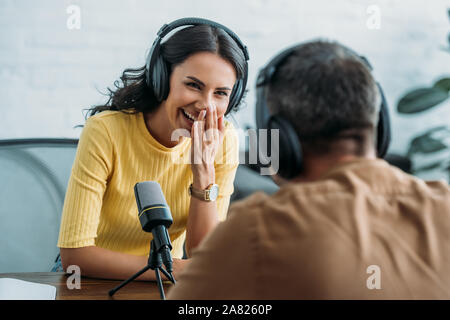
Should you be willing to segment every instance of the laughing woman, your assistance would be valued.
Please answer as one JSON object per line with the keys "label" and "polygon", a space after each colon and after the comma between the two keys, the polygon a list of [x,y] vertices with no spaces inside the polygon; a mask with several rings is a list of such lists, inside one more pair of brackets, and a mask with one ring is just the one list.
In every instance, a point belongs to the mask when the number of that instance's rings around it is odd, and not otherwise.
{"label": "laughing woman", "polygon": [[[126,69],[122,76],[123,88],[116,85],[117,91],[110,90],[107,104],[92,108],[81,135],[65,199],[58,243],[61,259],[57,262],[65,270],[70,265],[79,265],[84,276],[113,279],[127,279],[147,264],[151,234],[143,231],[140,224],[133,189],[135,183],[150,180],[159,182],[175,220],[169,229],[172,246],[173,266],[175,279],[190,259],[183,259],[183,243],[189,258],[192,251],[226,214],[233,189],[233,182],[238,164],[238,139],[232,124],[223,119],[229,112],[236,111],[244,92],[247,78],[247,52],[237,36],[225,27],[210,21],[199,19],[180,19],[162,28],[149,54],[146,66],[139,69]],[[138,280],[155,280],[155,272],[145,272]],[[163,42],[164,35],[180,26],[185,26]],[[211,194],[211,199],[206,198],[205,194]],[[213,196],[218,189],[218,197]]]}

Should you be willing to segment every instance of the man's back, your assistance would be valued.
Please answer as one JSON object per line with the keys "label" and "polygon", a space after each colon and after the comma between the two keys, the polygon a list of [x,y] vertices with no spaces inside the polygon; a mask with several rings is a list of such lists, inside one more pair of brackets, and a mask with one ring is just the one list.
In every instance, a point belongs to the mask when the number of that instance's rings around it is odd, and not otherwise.
{"label": "man's back", "polygon": [[291,183],[283,187],[271,197],[259,192],[244,200],[233,204],[230,209],[228,219],[215,230],[194,253],[193,260],[168,296],[173,299],[450,299],[450,190],[446,182],[426,182],[404,173],[382,160],[358,160],[332,168],[316,182],[306,183]]}

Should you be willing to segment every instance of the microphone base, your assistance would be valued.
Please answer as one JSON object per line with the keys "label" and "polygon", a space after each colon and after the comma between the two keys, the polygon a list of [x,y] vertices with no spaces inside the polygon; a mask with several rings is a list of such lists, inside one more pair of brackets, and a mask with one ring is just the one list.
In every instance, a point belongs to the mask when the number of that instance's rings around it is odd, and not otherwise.
{"label": "microphone base", "polygon": [[129,283],[150,269],[155,271],[156,280],[159,289],[161,300],[165,300],[164,287],[163,289],[162,280],[160,275],[160,271],[174,284],[176,283],[175,279],[171,273],[166,271],[162,266],[162,261],[160,253],[154,250],[154,240],[151,240],[150,253],[147,266],[146,266],[128,279],[123,281],[122,283],[108,292],[109,296],[113,296],[116,292]]}

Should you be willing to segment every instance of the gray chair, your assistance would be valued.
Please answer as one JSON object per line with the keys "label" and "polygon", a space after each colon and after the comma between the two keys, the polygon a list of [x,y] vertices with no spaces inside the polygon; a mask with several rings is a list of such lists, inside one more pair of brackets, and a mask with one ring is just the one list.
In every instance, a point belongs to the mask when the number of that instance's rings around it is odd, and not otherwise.
{"label": "gray chair", "polygon": [[257,191],[262,191],[270,195],[278,191],[279,188],[273,181],[269,176],[264,176],[260,175],[259,171],[254,170],[249,166],[244,164],[240,164],[237,170],[234,182],[234,192],[231,197],[230,202],[237,201],[245,198],[249,196],[253,193]]}
{"label": "gray chair", "polygon": [[16,139],[12,140],[0,140],[0,273],[13,272],[49,272],[59,251],[56,245],[59,231],[60,220],[66,188],[76,151],[78,140],[74,139]]}
{"label": "gray chair", "polygon": [[[61,215],[66,189],[75,155],[78,139],[15,139],[13,140],[0,140],[0,273],[15,272],[47,272],[51,270],[59,251],[56,245],[58,237]],[[239,165],[234,184],[235,190],[231,198],[231,202],[243,199],[256,191],[262,190],[269,194],[276,192],[278,188],[270,178],[262,176],[247,166]]]}
{"label": "gray chair", "polygon": [[234,192],[232,195],[230,200],[231,202],[238,201],[245,198],[258,191],[262,191],[270,195],[278,191],[279,190],[279,186],[275,184],[271,177],[260,174],[260,170],[256,164],[250,164],[249,150],[241,150],[239,155],[239,159],[242,163],[238,166],[234,182]]}

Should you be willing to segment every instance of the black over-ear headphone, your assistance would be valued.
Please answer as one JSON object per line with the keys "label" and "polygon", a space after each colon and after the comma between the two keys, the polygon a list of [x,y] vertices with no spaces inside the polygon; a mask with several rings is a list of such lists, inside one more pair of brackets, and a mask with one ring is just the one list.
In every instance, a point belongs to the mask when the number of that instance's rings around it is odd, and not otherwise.
{"label": "black over-ear headphone", "polygon": [[173,30],[182,26],[207,25],[224,30],[237,44],[243,52],[245,59],[245,68],[243,78],[237,79],[230,96],[229,104],[225,116],[235,107],[239,104],[244,94],[247,82],[248,74],[248,65],[249,55],[246,47],[235,33],[226,27],[220,24],[210,20],[198,18],[183,18],[174,21],[168,24],[163,25],[157,33],[157,37],[154,41],[146,61],[146,82],[148,86],[154,93],[156,98],[160,102],[166,99],[169,93],[170,83],[170,78],[169,69],[167,63],[163,58],[160,53],[161,42],[164,37]]}
{"label": "black over-ear headphone", "polygon": [[[256,89],[256,123],[258,129],[268,129],[269,135],[272,129],[279,129],[279,168],[277,173],[284,178],[289,179],[299,175],[302,169],[302,152],[301,143],[297,134],[290,122],[280,115],[271,115],[266,102],[266,87],[271,81],[274,74],[281,62],[294,52],[301,44],[286,49],[276,56],[260,70],[257,78]],[[382,158],[386,155],[391,139],[391,128],[387,102],[380,84],[377,82],[381,98],[381,105],[379,115],[379,121],[377,129],[377,153],[378,157]],[[357,54],[353,51],[347,48],[362,60],[368,68],[372,71],[372,67],[366,58]]]}

